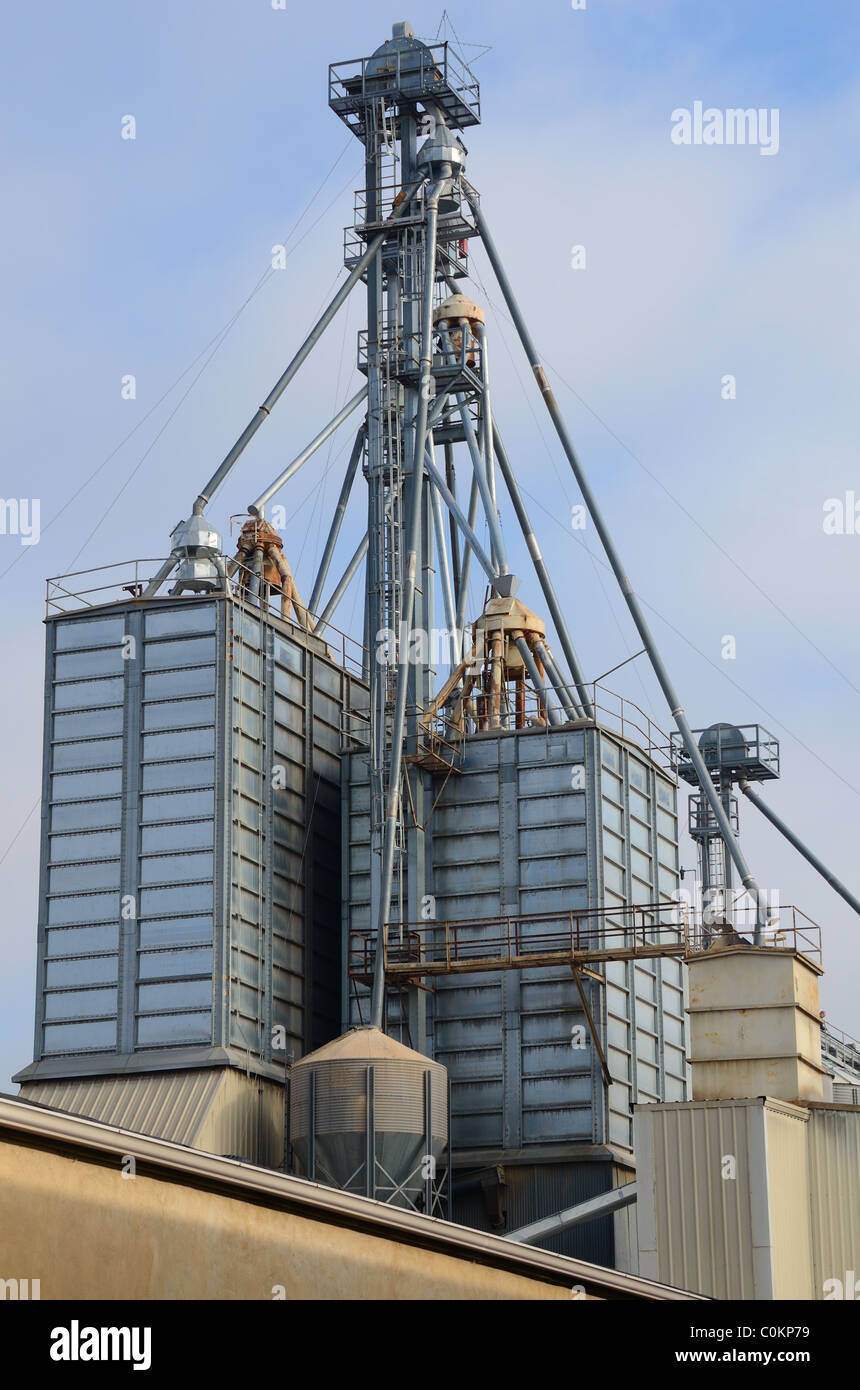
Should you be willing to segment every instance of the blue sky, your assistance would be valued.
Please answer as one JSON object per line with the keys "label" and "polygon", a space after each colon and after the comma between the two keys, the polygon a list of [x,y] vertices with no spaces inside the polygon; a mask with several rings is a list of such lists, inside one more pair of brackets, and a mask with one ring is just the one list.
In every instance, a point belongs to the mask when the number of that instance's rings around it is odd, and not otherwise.
{"label": "blue sky", "polygon": [[[693,724],[761,721],[782,739],[783,778],[767,796],[850,884],[855,872],[860,775],[856,600],[860,536],[823,534],[823,501],[860,487],[857,453],[857,139],[860,87],[853,71],[860,19],[856,4],[604,2],[515,4],[479,2],[452,7],[453,26],[482,81],[483,125],[467,133],[469,169],[541,351],[573,391],[554,378],[560,402]],[[324,4],[273,10],[268,0],[20,7],[8,16],[2,89],[7,216],[0,232],[4,281],[4,443],[0,495],[40,497],[43,535],[31,548],[0,535],[0,609],[7,675],[0,697],[7,740],[0,855],[40,794],[43,579],[76,568],[166,552],[168,535],[275,380],[336,284],[361,149],[326,106],[327,63],[370,53],[403,17],[426,39],[437,35],[442,7]],[[592,533],[575,538],[566,522],[576,491],[478,250],[475,298],[488,288],[497,415],[562,594],[587,675],[596,676],[639,648]],[[362,311],[356,296],[247,452],[210,511],[221,531],[355,389],[354,342]],[[857,923],[849,909],[748,810],[743,842],[758,877],[825,927],[824,1006],[836,1024],[860,1033],[855,994]],[[34,813],[0,867],[4,906],[0,1086],[31,1057],[38,816]],[[669,139],[671,111],[699,100],[711,107],[780,108],[780,152],[766,159],[753,147],[676,147]],[[295,480],[286,549],[307,592],[343,465],[344,434]],[[217,335],[241,307],[332,165],[334,170],[293,238],[286,270],[270,276],[221,341]],[[641,659],[624,677],[623,691],[669,723],[659,693]],[[167,419],[204,361],[182,376],[211,341],[221,344],[173,418]],[[342,541],[344,564],[362,524],[358,498]],[[510,512],[503,519],[513,558],[526,570]],[[120,399],[123,374],[137,376],[137,400]],[[737,400],[720,399],[723,374],[737,376]],[[571,270],[571,246],[586,246],[587,269]],[[124,115],[135,115],[137,140],[119,138]],[[737,659],[721,659],[723,635],[737,637]],[[708,541],[673,498],[717,540]]]}

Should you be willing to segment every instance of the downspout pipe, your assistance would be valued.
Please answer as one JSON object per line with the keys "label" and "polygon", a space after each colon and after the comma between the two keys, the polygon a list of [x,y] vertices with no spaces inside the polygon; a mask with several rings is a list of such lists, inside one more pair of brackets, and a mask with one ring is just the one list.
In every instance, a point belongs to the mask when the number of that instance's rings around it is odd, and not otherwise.
{"label": "downspout pipe", "polygon": [[482,443],[493,510],[497,510],[495,463],[493,445],[493,424],[489,372],[489,353],[486,328],[485,324],[478,322],[476,326],[476,333],[481,350],[481,367],[483,384],[482,401]]}
{"label": "downspout pipe", "polygon": [[346,472],[309,602],[310,613],[315,615],[320,600],[338,538],[359,462],[363,452],[367,427],[363,425],[358,431]]}
{"label": "downspout pipe", "polygon": [[546,687],[540,675],[535,658],[522,632],[512,632],[511,636],[515,642],[537,693],[546,710],[549,723],[557,725],[562,722],[557,707],[551,703]]}
{"label": "downspout pipe", "polygon": [[350,399],[314,439],[296,456],[282,473],[249,505],[248,510],[251,515],[262,518],[265,505],[278,490],[308,461],[339,427],[367,398],[367,386],[365,385]]}
{"label": "downspout pipe", "polygon": [[493,563],[481,546],[479,540],[450,491],[427,450],[425,454],[425,468],[432,483],[444,501],[450,513],[461,529],[470,549],[485,572],[490,582],[494,586],[503,581],[503,576],[498,573]]}
{"label": "downspout pipe", "polygon": [[847,903],[860,915],[860,900],[841,882],[752,788],[745,780],[740,780],[738,784],[740,789],[765,817]]}
{"label": "downspout pipe", "polygon": [[571,693],[568,687],[564,682],[563,677],[551,652],[542,640],[538,639],[534,641],[534,652],[543,665],[550,679],[551,684],[558,696],[568,718],[573,720],[579,717],[573,703]]}
{"label": "downspout pipe", "polygon": [[[383,229],[370,243],[281,376],[195,501],[193,508],[194,514],[200,514],[229,473],[244,450],[326,330],[351,292],[380,249],[388,233]],[[422,181],[418,180],[409,186],[402,201],[387,220],[392,223],[405,215]]]}
{"label": "downspout pipe", "polygon": [[[461,566],[460,582],[457,594],[457,607],[456,618],[458,630],[464,634],[463,644],[465,650],[465,630],[470,574],[473,551],[470,543],[464,543]],[[472,475],[468,517],[468,529],[473,533],[477,522],[479,495],[477,478]]]}
{"label": "downspout pipe", "polygon": [[[459,537],[455,520],[453,516],[449,514],[449,527],[451,554],[450,553],[452,580],[455,595],[459,593],[460,583],[460,562]],[[446,483],[452,495],[456,497],[456,478],[453,451],[453,446],[446,440],[444,447]]]}
{"label": "downspout pipe", "polygon": [[[499,573],[506,574],[510,572],[497,512],[490,488],[486,464],[477,439],[463,394],[458,392],[454,398],[460,410],[461,420],[490,533],[492,555],[498,566]],[[447,359],[454,359],[449,335],[443,328],[439,331]],[[464,343],[469,329],[468,320],[461,325]]]}
{"label": "downspout pipe", "polygon": [[[459,635],[456,627],[454,593],[452,583],[440,496],[437,488],[431,486],[430,495],[443,600],[449,644],[450,663],[453,670],[461,658]],[[428,443],[428,453],[432,452]]]}
{"label": "downspout pipe", "polygon": [[368,534],[365,534],[355,551],[342,577],[319,619],[315,622],[313,630],[322,633],[326,625],[330,622],[332,617],[362,562],[369,548]]}
{"label": "downspout pipe", "polygon": [[496,455],[500,470],[512,503],[568,666],[575,683],[580,705],[578,717],[583,713],[589,718],[594,718],[594,709],[580,664],[549,573],[532,526],[515,474],[498,429],[494,423],[493,432]]}
{"label": "downspout pipe", "polygon": [[476,194],[467,188],[477,227],[495,275],[555,429],[566,455],[583,499],[664,695],[700,784],[743,885],[756,904],[755,942],[760,945],[766,918],[765,899],[734,834],[716,789],[697,745],[683,707],[665,666],[576,452],[533,342],[506,274]]}

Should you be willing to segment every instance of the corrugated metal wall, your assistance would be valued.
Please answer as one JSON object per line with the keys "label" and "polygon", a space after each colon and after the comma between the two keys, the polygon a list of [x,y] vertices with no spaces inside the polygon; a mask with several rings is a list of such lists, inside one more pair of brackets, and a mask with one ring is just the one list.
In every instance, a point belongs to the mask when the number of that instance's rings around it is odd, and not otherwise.
{"label": "corrugated metal wall", "polygon": [[285,1088],[277,1083],[228,1067],[112,1077],[62,1078],[22,1087],[21,1096],[43,1105],[223,1156],[239,1157],[250,1163],[276,1168],[284,1167]]}
{"label": "corrugated metal wall", "polygon": [[[810,1107],[808,1129],[814,1294],[818,1300],[826,1297],[856,1299],[860,1296],[860,1288],[848,1290],[845,1276],[852,1271],[855,1284],[860,1280],[860,1110]],[[838,1279],[839,1285],[827,1284]]]}
{"label": "corrugated metal wall", "polygon": [[188,598],[112,607],[107,614],[66,616],[48,623],[45,754],[36,1059],[90,1055],[87,1068],[116,1069],[117,1058],[169,1049],[177,1064],[200,1062],[211,1047],[234,1048],[275,1069],[339,1030],[340,937],[336,899],[340,858],[340,727],[343,702],[361,705],[364,689],[335,663],[321,642],[224,599]]}
{"label": "corrugated metal wall", "polygon": [[[806,1146],[810,1113],[805,1108],[776,1100],[760,1098],[643,1106],[636,1111],[637,1217],[641,1273],[714,1298],[734,1300],[809,1299],[814,1297],[810,1202],[810,1157]],[[818,1181],[825,1182],[825,1168],[819,1169]]]}
{"label": "corrugated metal wall", "polygon": [[720,1299],[772,1298],[771,1241],[765,1161],[764,1121],[761,1102],[722,1105],[703,1102],[684,1106],[645,1106],[636,1114],[637,1209],[641,1273]]}
{"label": "corrugated metal wall", "polygon": [[770,1100],[765,1107],[768,1192],[772,1245],[773,1299],[810,1299],[814,1297],[812,1263],[812,1238],[809,1200],[810,1176],[808,1147],[808,1113],[792,1106],[789,1110]]}

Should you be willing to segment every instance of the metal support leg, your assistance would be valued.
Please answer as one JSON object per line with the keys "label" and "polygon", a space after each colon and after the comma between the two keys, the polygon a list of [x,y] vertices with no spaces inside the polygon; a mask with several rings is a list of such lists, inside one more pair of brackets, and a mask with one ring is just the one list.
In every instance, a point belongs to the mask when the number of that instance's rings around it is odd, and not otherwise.
{"label": "metal support leg", "polygon": [[315,1167],[315,1137],[316,1115],[316,1099],[315,1072],[310,1070],[308,1080],[308,1142],[307,1175],[308,1180],[315,1181],[316,1176]]}
{"label": "metal support leg", "polygon": [[371,1065],[366,1068],[366,1114],[365,1137],[366,1142],[365,1155],[365,1196],[372,1199],[375,1195],[375,1170],[376,1166],[375,1137],[375,1068]]}
{"label": "metal support leg", "polygon": [[163,562],[156,574],[144,590],[141,596],[144,600],[153,597],[166,579],[177,565],[178,561],[177,556],[172,556]]}

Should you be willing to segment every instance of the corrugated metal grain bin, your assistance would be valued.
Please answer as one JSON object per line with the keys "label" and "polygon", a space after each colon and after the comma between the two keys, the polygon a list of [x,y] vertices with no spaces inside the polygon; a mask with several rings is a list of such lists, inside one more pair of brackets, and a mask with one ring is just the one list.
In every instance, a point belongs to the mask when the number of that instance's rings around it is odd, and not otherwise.
{"label": "corrugated metal grain bin", "polygon": [[41,1079],[231,1064],[283,1082],[285,1062],[339,1031],[340,732],[343,706],[361,706],[364,688],[341,668],[323,643],[294,626],[220,595],[127,602],[53,618],[47,624],[46,712],[35,1063],[19,1076],[35,1100]]}
{"label": "corrugated metal grain bin", "polygon": [[[686,1098],[684,965],[677,959],[644,959],[605,966],[605,984],[585,984],[614,1082],[607,1091],[574,980],[567,966],[436,977],[427,1016],[428,1049],[447,1067],[452,1095],[452,1146],[456,1166],[508,1165],[502,1202],[509,1201],[520,1225],[614,1185],[613,1163],[632,1150],[631,1106],[636,1099],[681,1100]],[[467,738],[462,766],[443,784],[437,779],[438,802],[426,825],[427,892],[433,894],[436,919],[468,924],[477,919],[670,902],[678,888],[677,810],[675,782],[636,746],[604,729],[589,727],[492,732]],[[365,930],[370,922],[367,755],[357,751],[346,758],[345,929]],[[611,1218],[560,1238],[564,1251],[611,1259]],[[457,1218],[490,1227],[493,1217],[483,1193],[456,1198]],[[400,1004],[392,1000],[388,1030],[415,1044],[401,1029]],[[358,989],[349,1022],[368,1017]],[[578,1177],[564,1175],[565,1164],[586,1165]]]}
{"label": "corrugated metal grain bin", "polygon": [[639,1269],[643,1276],[670,1280],[680,1287],[721,1299],[809,1299],[814,1297],[812,1226],[809,1201],[810,1165],[807,1147],[808,1109],[768,1098],[747,1099],[637,1106],[635,1116]]}

